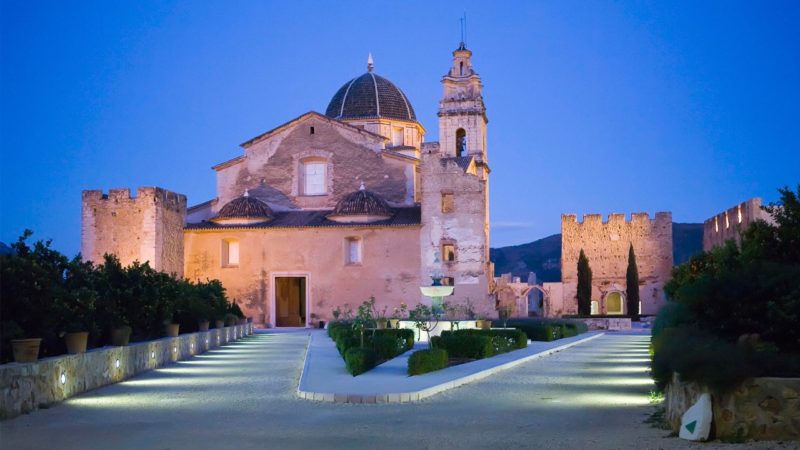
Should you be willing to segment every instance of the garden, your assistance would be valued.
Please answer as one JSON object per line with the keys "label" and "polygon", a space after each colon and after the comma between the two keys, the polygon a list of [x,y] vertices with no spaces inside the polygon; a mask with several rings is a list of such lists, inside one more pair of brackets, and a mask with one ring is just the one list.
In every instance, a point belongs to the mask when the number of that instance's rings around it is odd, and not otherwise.
{"label": "garden", "polygon": [[77,256],[71,259],[51,248],[49,241],[38,241],[28,245],[31,231],[26,231],[12,247],[13,252],[0,257],[0,363],[10,362],[13,353],[25,360],[34,360],[39,357],[82,352],[87,349],[107,345],[126,345],[131,341],[142,341],[166,336],[177,336],[179,332],[206,331],[212,324],[218,328],[243,322],[243,314],[236,304],[228,300],[220,281],[193,282],[156,271],[146,263],[123,267],[114,256],[106,255],[103,263],[96,265]]}
{"label": "garden", "polygon": [[696,256],[673,270],[672,278],[665,287],[670,300],[657,317],[653,327],[652,348],[652,370],[657,386],[663,390],[676,373],[681,381],[695,382],[715,393],[724,393],[734,389],[744,381],[756,377],[799,377],[800,373],[800,281],[800,185],[796,194],[787,188],[779,189],[781,196],[780,206],[772,205],[764,208],[774,217],[775,225],[760,220],[753,223],[744,231],[739,246],[733,241]]}
{"label": "garden", "polygon": [[[356,376],[368,371],[380,364],[413,349],[416,334],[421,337],[423,332],[428,336],[429,348],[415,351],[408,359],[408,375],[418,375],[520,349],[526,348],[529,340],[548,341],[574,336],[587,331],[586,325],[580,321],[534,318],[509,318],[501,313],[504,319],[491,321],[481,319],[475,320],[468,302],[464,305],[452,305],[444,303],[441,311],[436,311],[424,304],[419,304],[409,311],[405,305],[395,309],[390,319],[386,316],[387,308],[377,310],[375,298],[370,298],[353,311],[346,307],[333,310],[334,321],[328,324],[328,335],[335,343],[349,373]],[[431,337],[431,333],[443,322],[448,323],[449,329],[441,330],[438,336]],[[467,323],[471,324],[469,329],[459,329]],[[403,326],[410,324],[412,328],[400,328],[402,322]],[[477,328],[471,328],[472,324],[477,324]]]}

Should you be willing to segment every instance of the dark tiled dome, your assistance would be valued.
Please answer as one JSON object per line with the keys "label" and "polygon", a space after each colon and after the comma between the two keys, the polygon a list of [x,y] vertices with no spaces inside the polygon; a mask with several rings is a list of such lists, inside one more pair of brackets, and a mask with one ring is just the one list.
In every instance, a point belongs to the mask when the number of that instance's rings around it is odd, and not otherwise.
{"label": "dark tiled dome", "polygon": [[384,219],[393,216],[393,210],[382,197],[375,193],[366,190],[362,189],[344,196],[336,205],[335,209],[329,216],[329,218],[343,218],[349,216],[367,216]]}
{"label": "dark tiled dome", "polygon": [[416,117],[412,106],[403,92],[388,80],[371,72],[368,72],[347,82],[338,90],[331,100],[326,111],[327,116],[338,119],[388,118],[416,122]]}
{"label": "dark tiled dome", "polygon": [[273,212],[267,204],[255,198],[250,197],[246,191],[244,195],[233,200],[223,206],[215,217],[210,220],[215,221],[228,221],[234,219],[241,219],[249,222],[260,221],[268,221],[274,218]]}

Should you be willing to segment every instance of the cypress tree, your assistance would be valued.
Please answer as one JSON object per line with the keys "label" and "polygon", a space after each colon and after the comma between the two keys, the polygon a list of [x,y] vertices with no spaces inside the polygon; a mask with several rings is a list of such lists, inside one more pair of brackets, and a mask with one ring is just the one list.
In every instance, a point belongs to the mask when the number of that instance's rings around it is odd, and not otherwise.
{"label": "cypress tree", "polygon": [[638,271],[634,249],[631,242],[629,253],[628,264],[626,276],[626,299],[628,315],[633,318],[638,318],[639,314],[639,304],[640,300],[639,289],[639,282]]}
{"label": "cypress tree", "polygon": [[578,315],[582,316],[590,316],[591,314],[592,272],[588,260],[584,253],[583,249],[581,248],[577,265],[577,277],[578,279],[577,290]]}

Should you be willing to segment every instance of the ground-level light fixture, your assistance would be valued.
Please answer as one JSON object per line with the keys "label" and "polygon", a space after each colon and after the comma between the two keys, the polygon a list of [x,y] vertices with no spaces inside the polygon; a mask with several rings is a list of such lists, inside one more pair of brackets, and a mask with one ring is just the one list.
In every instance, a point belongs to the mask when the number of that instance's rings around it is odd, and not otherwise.
{"label": "ground-level light fixture", "polygon": [[177,347],[175,346],[173,346],[173,353],[176,353],[177,351]]}
{"label": "ground-level light fixture", "polygon": [[61,372],[60,377],[60,381],[63,386],[66,382],[67,377],[65,372]]}
{"label": "ground-level light fixture", "polygon": [[115,361],[115,368],[120,368],[120,361],[121,360],[117,359]]}

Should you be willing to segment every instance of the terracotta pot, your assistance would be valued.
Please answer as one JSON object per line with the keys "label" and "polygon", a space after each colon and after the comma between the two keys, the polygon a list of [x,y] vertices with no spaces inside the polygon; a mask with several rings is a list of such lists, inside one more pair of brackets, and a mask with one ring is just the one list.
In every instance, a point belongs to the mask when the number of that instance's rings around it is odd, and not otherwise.
{"label": "terracotta pot", "polygon": [[73,333],[67,333],[64,337],[65,343],[69,354],[76,354],[85,353],[87,346],[88,332],[75,332]]}
{"label": "terracotta pot", "polygon": [[389,327],[393,329],[398,329],[400,320],[398,319],[389,319]]}
{"label": "terracotta pot", "polygon": [[15,361],[21,363],[35,362],[38,360],[41,338],[30,338],[28,339],[15,339],[11,341],[13,354]]}
{"label": "terracotta pot", "polygon": [[204,332],[209,330],[209,325],[210,325],[209,321],[205,320],[204,321],[200,321],[198,324],[198,327],[199,331]]}
{"label": "terracotta pot", "polygon": [[476,326],[478,329],[487,330],[491,328],[491,321],[489,320],[484,320],[480,319],[482,320],[476,320]]}
{"label": "terracotta pot", "polygon": [[130,326],[124,326],[117,328],[113,329],[111,333],[111,344],[114,346],[127,346],[129,343],[132,330]]}
{"label": "terracotta pot", "polygon": [[376,322],[377,329],[386,329],[388,324],[388,320],[386,319],[377,319]]}
{"label": "terracotta pot", "polygon": [[215,327],[216,329],[220,329],[224,328],[224,321],[222,320],[216,320],[215,323]]}
{"label": "terracotta pot", "polygon": [[165,329],[167,337],[177,337],[179,334],[179,324],[173,324],[166,324]]}

